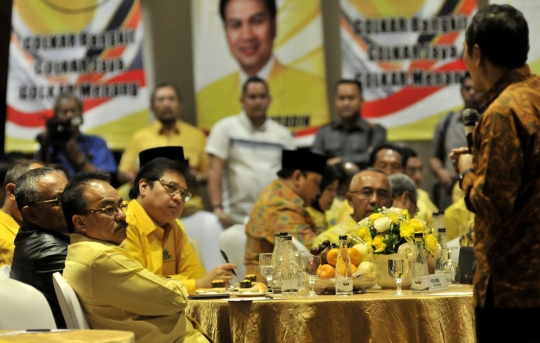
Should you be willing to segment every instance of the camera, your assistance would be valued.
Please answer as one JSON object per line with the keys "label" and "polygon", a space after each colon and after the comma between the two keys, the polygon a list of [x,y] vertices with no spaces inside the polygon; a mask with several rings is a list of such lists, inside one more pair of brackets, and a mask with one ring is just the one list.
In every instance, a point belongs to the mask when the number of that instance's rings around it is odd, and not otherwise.
{"label": "camera", "polygon": [[73,136],[73,132],[72,127],[80,125],[83,122],[79,116],[76,116],[67,121],[63,120],[56,117],[49,119],[46,123],[48,143],[55,146],[63,145]]}

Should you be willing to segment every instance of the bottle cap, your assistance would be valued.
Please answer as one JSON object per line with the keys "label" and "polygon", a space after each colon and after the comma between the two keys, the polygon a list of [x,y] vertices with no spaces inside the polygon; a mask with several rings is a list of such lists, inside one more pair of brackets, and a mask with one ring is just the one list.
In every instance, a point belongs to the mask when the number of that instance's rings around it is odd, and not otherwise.
{"label": "bottle cap", "polygon": [[339,235],[339,240],[347,240],[347,235]]}
{"label": "bottle cap", "polygon": [[284,240],[288,241],[287,240],[293,241],[292,240],[292,236],[288,236],[284,237]]}
{"label": "bottle cap", "polygon": [[289,235],[288,234],[287,232],[281,232],[280,235],[285,237]]}
{"label": "bottle cap", "polygon": [[423,238],[423,233],[419,232],[415,233],[414,232],[414,236],[415,240],[417,238],[421,238],[419,239]]}
{"label": "bottle cap", "polygon": [[280,237],[281,234],[280,233],[276,233],[275,232],[274,237]]}
{"label": "bottle cap", "polygon": [[438,232],[441,233],[446,233],[446,228],[438,228]]}

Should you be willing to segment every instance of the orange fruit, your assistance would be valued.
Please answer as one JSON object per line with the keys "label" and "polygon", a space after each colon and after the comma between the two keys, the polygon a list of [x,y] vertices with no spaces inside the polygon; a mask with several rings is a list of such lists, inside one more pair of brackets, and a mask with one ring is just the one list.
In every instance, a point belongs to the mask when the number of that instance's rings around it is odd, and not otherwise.
{"label": "orange fruit", "polygon": [[[341,260],[337,262],[337,266],[334,268],[337,269],[342,275],[348,273],[347,268],[347,264]],[[351,276],[353,274],[356,268],[355,266],[351,264],[351,272],[352,270]]]}
{"label": "orange fruit", "polygon": [[348,248],[348,252],[350,257],[351,263],[352,264],[356,266],[358,266],[361,262],[361,255],[360,253],[357,249],[353,248]]}
{"label": "orange fruit", "polygon": [[352,269],[352,274],[354,274],[358,269],[358,267],[353,264],[351,265]]}
{"label": "orange fruit", "polygon": [[339,254],[339,249],[337,248],[333,248],[329,250],[326,257],[328,264],[335,266],[337,262],[338,252]]}
{"label": "orange fruit", "polygon": [[332,266],[328,264],[322,264],[324,265],[320,265],[317,271],[317,275],[319,275],[320,279],[330,279],[335,277],[335,268]]}

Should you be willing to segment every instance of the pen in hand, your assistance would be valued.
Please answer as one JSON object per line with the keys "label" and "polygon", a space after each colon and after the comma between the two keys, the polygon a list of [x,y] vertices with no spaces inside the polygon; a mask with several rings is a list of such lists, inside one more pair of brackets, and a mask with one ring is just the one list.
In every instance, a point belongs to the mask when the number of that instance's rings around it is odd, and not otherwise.
{"label": "pen in hand", "polygon": [[[226,263],[230,263],[228,258],[226,254],[223,250],[220,250],[221,253]],[[231,270],[236,277],[237,275],[234,270],[235,269],[231,269]]]}

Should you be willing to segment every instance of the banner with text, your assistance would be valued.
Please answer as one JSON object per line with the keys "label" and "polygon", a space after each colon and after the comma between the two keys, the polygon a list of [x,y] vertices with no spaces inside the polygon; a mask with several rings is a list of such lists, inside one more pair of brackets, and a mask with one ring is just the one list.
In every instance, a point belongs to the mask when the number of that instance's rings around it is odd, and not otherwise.
{"label": "banner with text", "polygon": [[388,139],[393,141],[400,140],[427,140],[432,138],[435,127],[441,116],[451,111],[463,109],[463,101],[460,94],[460,81],[466,70],[462,57],[464,36],[466,28],[477,9],[477,0],[432,0],[386,1],[382,2],[375,0],[340,0],[341,18],[342,76],[348,78],[356,78],[363,84],[363,94],[365,102],[362,109],[362,117],[369,121],[380,123],[388,129]]}
{"label": "banner with text", "polygon": [[10,49],[7,102],[6,151],[34,151],[38,147],[35,138],[44,128],[46,120],[53,115],[54,100],[61,92],[72,92],[83,100],[84,123],[81,127],[81,131],[103,137],[112,149],[124,149],[133,131],[148,124],[149,120],[148,105],[148,93],[145,82],[142,57],[142,39],[143,35],[140,4],[139,0],[115,0],[103,1],[89,0],[67,1],[37,1],[15,0],[13,5],[12,30]]}
{"label": "banner with text", "polygon": [[208,132],[216,122],[225,117],[238,114],[242,111],[242,105],[240,101],[242,85],[250,76],[257,76],[266,80],[269,86],[272,100],[267,114],[297,134],[299,144],[303,146],[302,139],[314,135],[315,128],[327,123],[330,119],[326,87],[322,29],[321,2],[312,0],[277,0],[275,9],[271,9],[272,1],[244,1],[192,0],[195,83],[198,126]]}

